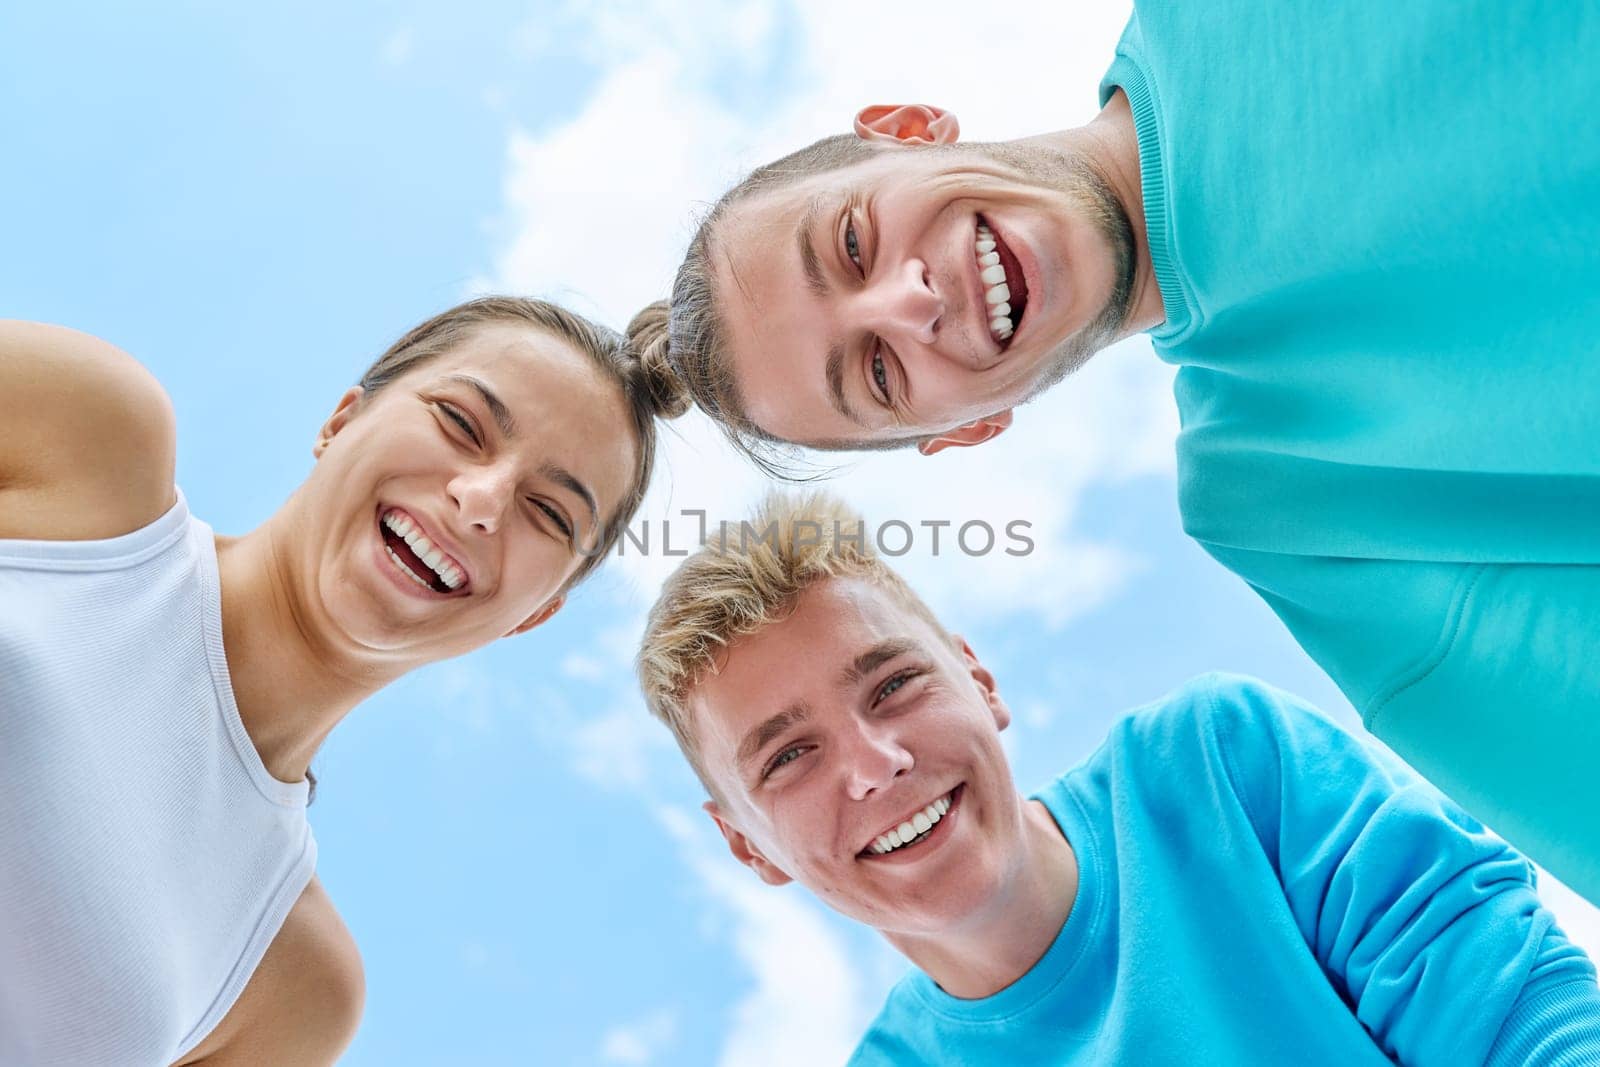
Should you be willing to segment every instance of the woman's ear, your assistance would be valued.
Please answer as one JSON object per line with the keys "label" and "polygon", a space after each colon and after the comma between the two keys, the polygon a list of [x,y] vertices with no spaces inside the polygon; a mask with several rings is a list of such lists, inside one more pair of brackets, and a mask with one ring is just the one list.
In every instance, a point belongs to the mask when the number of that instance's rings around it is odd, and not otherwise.
{"label": "woman's ear", "polygon": [[562,593],[551,600],[504,636],[515,636],[526,632],[540,625],[549,619],[564,605],[565,597]]}
{"label": "woman's ear", "polygon": [[956,142],[959,135],[959,127],[955,114],[930,105],[911,104],[907,105],[871,105],[858,112],[854,120],[854,132],[862,139],[898,144],[947,144]]}
{"label": "woman's ear", "polygon": [[313,447],[313,457],[319,459],[336,434],[350,421],[359,409],[359,403],[365,392],[360,386],[353,386],[343,393],[333,412],[321,427]]}

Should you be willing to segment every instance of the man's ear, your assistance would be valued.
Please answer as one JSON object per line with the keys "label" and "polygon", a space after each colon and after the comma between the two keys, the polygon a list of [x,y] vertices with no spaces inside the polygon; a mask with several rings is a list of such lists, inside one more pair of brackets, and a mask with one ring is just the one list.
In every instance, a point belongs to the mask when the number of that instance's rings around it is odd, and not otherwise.
{"label": "man's ear", "polygon": [[927,105],[912,104],[908,105],[872,105],[858,112],[854,120],[854,131],[861,139],[898,144],[949,144],[958,141],[959,126],[955,115],[943,109]]}
{"label": "man's ear", "polygon": [[565,597],[562,593],[554,598],[505,635],[507,637],[515,636],[526,632],[542,624],[555,614],[564,604]]}
{"label": "man's ear", "polygon": [[722,814],[716,801],[707,801],[702,807],[716,824],[723,835],[734,858],[751,869],[768,885],[779,886],[789,883],[793,879],[766,858],[753,843]]}
{"label": "man's ear", "polygon": [[919,443],[917,451],[926,456],[935,454],[949,447],[967,447],[980,444],[1000,434],[1012,424],[1012,411],[1008,409],[995,415],[979,419]]}
{"label": "man's ear", "polygon": [[319,459],[335,435],[347,425],[359,409],[359,403],[364,393],[360,386],[353,386],[343,393],[333,412],[320,429],[313,447],[313,457]]}
{"label": "man's ear", "polygon": [[997,682],[994,676],[980,661],[966,640],[961,635],[952,635],[952,639],[962,657],[968,672],[984,698],[998,729],[1003,731],[1011,720],[1011,714],[1008,706],[998,692]]}

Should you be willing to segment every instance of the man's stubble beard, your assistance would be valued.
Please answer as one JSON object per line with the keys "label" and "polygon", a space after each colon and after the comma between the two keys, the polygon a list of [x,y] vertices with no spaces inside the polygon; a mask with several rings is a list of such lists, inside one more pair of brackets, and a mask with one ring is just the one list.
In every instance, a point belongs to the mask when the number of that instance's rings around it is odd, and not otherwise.
{"label": "man's stubble beard", "polygon": [[1038,375],[1018,404],[1029,402],[1084,365],[1094,354],[1113,343],[1124,331],[1132,305],[1137,269],[1137,247],[1129,214],[1103,174],[1083,157],[1053,149],[1012,144],[973,145],[1032,183],[1065,196],[1080,210],[1106,242],[1113,256],[1114,275],[1112,289],[1105,303],[1090,322],[1055,346],[1042,360]]}

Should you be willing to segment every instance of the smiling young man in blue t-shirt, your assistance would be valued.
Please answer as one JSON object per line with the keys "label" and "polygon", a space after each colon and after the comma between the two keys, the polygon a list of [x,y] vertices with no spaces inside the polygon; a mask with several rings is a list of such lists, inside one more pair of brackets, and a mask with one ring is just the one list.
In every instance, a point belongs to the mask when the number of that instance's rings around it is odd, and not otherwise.
{"label": "smiling young man in blue t-shirt", "polygon": [[827,499],[773,500],[746,528],[765,535],[700,550],[670,579],[650,616],[638,663],[649,707],[668,725],[713,798],[706,806],[736,858],[769,884],[799,881],[835,911],[875,927],[917,967],[894,991],[857,1051],[855,1064],[1070,1064],[1437,1064],[1550,1065],[1600,1062],[1600,994],[1590,960],[1565,938],[1535,894],[1530,863],[1393,760],[1381,757],[1294,698],[1248,679],[1209,675],[1119,720],[1101,747],[1028,800],[1017,794],[999,737],[1011,717],[993,674],[853,532],[861,520]]}

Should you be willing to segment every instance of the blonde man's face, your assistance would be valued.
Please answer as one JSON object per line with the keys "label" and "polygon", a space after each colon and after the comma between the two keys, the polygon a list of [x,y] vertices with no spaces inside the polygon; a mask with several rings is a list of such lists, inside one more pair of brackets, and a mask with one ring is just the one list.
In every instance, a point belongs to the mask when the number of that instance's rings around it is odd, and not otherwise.
{"label": "blonde man's face", "polygon": [[[970,918],[995,901],[1020,860],[1024,813],[998,738],[1010,715],[990,676],[963,641],[945,636],[893,595],[865,579],[833,577],[803,591],[791,615],[733,643],[717,669],[687,696],[702,760],[719,800],[706,804],[736,857],[772,885],[797,880],[842,914],[889,932],[932,933]],[[910,843],[883,850],[903,830]]]}

